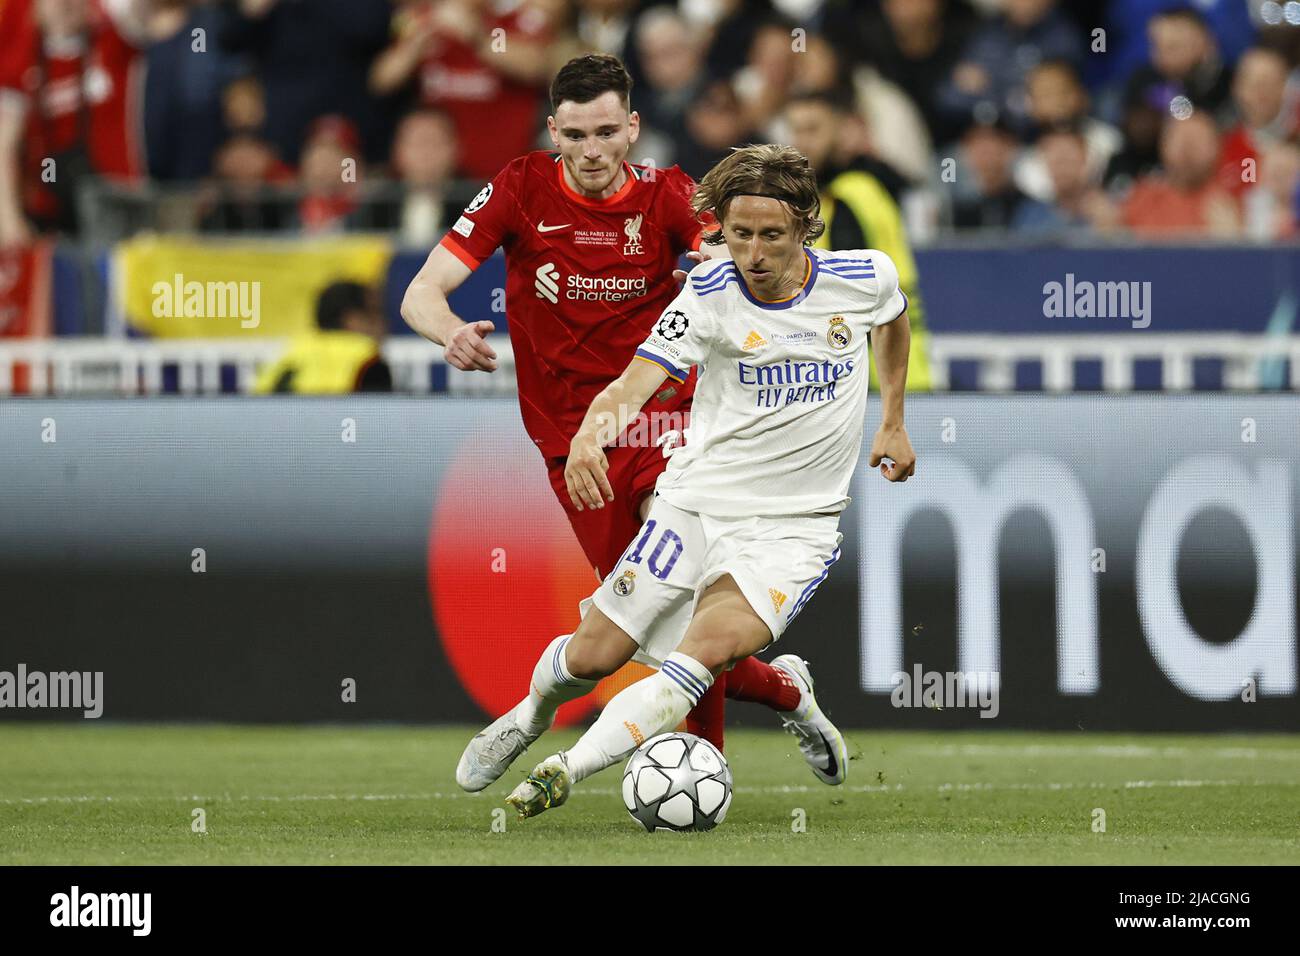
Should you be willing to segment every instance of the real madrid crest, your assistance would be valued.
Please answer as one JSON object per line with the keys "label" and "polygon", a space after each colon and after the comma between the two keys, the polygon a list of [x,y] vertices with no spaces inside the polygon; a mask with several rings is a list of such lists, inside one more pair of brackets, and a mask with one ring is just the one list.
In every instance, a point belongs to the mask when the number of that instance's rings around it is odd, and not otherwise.
{"label": "real madrid crest", "polygon": [[635,571],[629,569],[614,580],[612,587],[615,593],[620,596],[627,596],[633,592],[635,584]]}
{"label": "real madrid crest", "polygon": [[844,349],[849,345],[852,339],[852,331],[847,325],[843,316],[837,315],[829,320],[830,324],[827,334],[827,341],[834,349]]}

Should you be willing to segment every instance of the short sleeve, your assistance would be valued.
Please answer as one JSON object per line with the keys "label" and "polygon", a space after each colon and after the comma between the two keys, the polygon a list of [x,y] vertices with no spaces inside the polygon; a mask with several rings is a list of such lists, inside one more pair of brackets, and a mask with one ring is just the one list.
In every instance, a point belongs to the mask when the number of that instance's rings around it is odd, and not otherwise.
{"label": "short sleeve", "polygon": [[509,164],[475,196],[440,243],[455,255],[471,269],[475,269],[515,233],[520,207],[519,196],[526,157],[522,157]]}
{"label": "short sleeve", "polygon": [[904,314],[908,306],[907,296],[901,290],[898,270],[892,259],[886,254],[874,249],[870,254],[874,268],[876,288],[873,305],[870,310],[871,326],[874,327],[892,322]]}
{"label": "short sleeve", "polygon": [[712,348],[712,321],[688,282],[679,294],[660,315],[650,335],[635,353],[637,358],[660,366],[670,378],[680,382],[685,382],[691,367],[704,364]]}

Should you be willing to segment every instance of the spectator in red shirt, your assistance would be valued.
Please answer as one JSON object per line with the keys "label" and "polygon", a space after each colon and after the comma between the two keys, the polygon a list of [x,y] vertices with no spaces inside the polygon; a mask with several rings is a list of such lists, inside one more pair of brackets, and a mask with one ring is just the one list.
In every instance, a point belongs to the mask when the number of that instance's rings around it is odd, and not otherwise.
{"label": "spectator in red shirt", "polygon": [[1267,146],[1286,140],[1296,129],[1295,104],[1288,109],[1285,101],[1289,66],[1284,56],[1278,51],[1265,47],[1256,47],[1247,51],[1238,63],[1233,82],[1232,95],[1238,119],[1225,135],[1221,171],[1223,184],[1239,198],[1253,185],[1261,180],[1259,168]]}
{"label": "spectator in red shirt", "polygon": [[1161,173],[1148,175],[1137,183],[1124,206],[1122,217],[1125,225],[1137,234],[1150,237],[1195,236],[1235,237],[1240,234],[1240,216],[1232,196],[1217,179],[1221,150],[1220,136],[1214,121],[1207,113],[1197,111],[1183,120],[1171,118],[1166,121],[1160,140]]}
{"label": "spectator in red shirt", "polygon": [[143,5],[134,0],[31,0],[12,0],[0,19],[0,194],[0,245],[28,242],[34,230],[76,232],[76,184],[90,174],[130,181],[144,174],[143,145],[140,137],[142,86],[139,51],[126,39],[144,37]]}
{"label": "spectator in red shirt", "polygon": [[552,33],[550,16],[541,5],[526,0],[505,14],[497,14],[486,0],[416,0],[406,3],[394,17],[395,42],[376,59],[370,72],[370,90],[384,97],[398,92],[414,81],[420,104],[446,111],[455,124],[460,145],[460,172],[471,179],[490,180],[507,162],[534,147],[540,129],[545,87],[552,63],[548,48]]}
{"label": "spectator in red shirt", "polygon": [[299,184],[303,194],[298,205],[298,221],[303,233],[316,233],[343,230],[348,218],[357,207],[361,175],[360,138],[355,127],[343,116],[327,116],[319,119],[312,125],[303,149],[299,174]]}

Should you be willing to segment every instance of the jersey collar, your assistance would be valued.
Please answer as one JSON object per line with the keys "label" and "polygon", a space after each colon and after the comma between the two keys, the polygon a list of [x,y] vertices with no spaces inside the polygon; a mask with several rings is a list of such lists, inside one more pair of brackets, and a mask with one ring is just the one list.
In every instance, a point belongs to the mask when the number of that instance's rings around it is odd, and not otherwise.
{"label": "jersey collar", "polygon": [[561,189],[567,198],[579,204],[591,207],[602,208],[614,205],[622,201],[630,192],[638,179],[638,175],[632,166],[625,160],[622,165],[626,176],[625,182],[617,192],[606,198],[597,200],[585,196],[571,188],[565,179],[563,158],[557,155],[556,164],[558,179]]}
{"label": "jersey collar", "polygon": [[743,295],[752,303],[761,308],[772,310],[788,309],[811,293],[818,273],[817,260],[805,246],[804,251],[807,264],[807,268],[804,280],[799,289],[787,297],[777,300],[765,300],[756,296],[751,292],[745,279],[741,276],[740,287]]}

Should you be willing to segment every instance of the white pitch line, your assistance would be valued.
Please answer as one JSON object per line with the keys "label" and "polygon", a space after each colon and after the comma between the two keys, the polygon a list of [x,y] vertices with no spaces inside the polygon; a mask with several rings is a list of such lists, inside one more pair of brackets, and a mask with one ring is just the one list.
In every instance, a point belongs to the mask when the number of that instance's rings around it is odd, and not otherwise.
{"label": "white pitch line", "polygon": [[[901,793],[997,792],[1002,791],[1027,792],[1045,791],[1219,787],[1300,786],[1300,780],[1278,781],[1250,780],[1175,779],[1171,780],[1155,780],[1022,783],[950,782],[925,786],[901,784],[843,786],[836,791],[823,786],[795,785],[754,787],[741,786],[734,789],[738,794],[792,794],[849,792],[866,794]],[[29,805],[85,803],[137,803],[151,801],[168,801],[196,803],[251,802],[297,803],[302,802],[345,802],[428,801],[466,799],[493,799],[484,793],[436,792],[421,793],[371,794],[348,794],[143,796],[120,797],[88,795],[0,798],[0,805]],[[617,788],[593,787],[574,790],[574,795],[607,797],[621,794]]]}
{"label": "white pitch line", "polygon": [[898,747],[899,751],[944,757],[963,756],[1024,756],[1028,757],[1083,756],[1149,758],[1212,757],[1216,758],[1256,760],[1263,759],[1300,760],[1300,749],[1229,747],[1209,751],[1176,746],[1156,747],[1136,745],[1030,745],[969,744],[932,746],[921,745]]}

